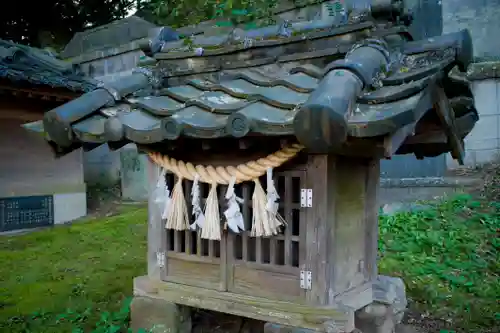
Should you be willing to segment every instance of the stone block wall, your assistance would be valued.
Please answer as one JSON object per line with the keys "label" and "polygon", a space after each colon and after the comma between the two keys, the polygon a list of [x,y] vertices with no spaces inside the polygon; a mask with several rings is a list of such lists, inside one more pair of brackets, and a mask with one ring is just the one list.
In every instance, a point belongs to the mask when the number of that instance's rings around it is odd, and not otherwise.
{"label": "stone block wall", "polygon": [[135,68],[140,58],[144,53],[138,49],[101,58],[96,58],[80,64],[82,68],[82,70],[90,76],[98,80],[112,80],[121,75],[131,72],[132,69]]}
{"label": "stone block wall", "polygon": [[[129,73],[136,67],[140,59],[144,54],[139,48],[140,40],[118,47],[104,50],[88,52],[70,60],[74,63],[78,63],[87,75],[104,82],[111,81]],[[106,187],[116,186],[121,183],[122,173],[120,151],[110,151],[105,144],[93,150],[84,153],[84,159],[85,181],[89,186]]]}

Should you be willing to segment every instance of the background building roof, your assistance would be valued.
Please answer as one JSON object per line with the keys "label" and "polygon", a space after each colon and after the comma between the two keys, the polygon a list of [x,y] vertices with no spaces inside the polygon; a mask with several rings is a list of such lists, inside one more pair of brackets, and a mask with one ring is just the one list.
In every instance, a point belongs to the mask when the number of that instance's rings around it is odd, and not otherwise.
{"label": "background building roof", "polygon": [[49,51],[38,49],[4,40],[0,40],[0,77],[15,82],[27,82],[38,85],[47,85],[56,88],[65,88],[74,91],[89,91],[95,88],[96,84],[92,79],[86,77],[79,69],[79,67],[63,61],[59,59]]}
{"label": "background building roof", "polygon": [[154,24],[136,16],[131,16],[123,19],[114,21],[108,24],[104,25],[80,32],[76,33],[61,53],[61,58],[70,58],[78,56],[88,52],[115,47],[143,38],[148,36],[150,30],[157,27]]}

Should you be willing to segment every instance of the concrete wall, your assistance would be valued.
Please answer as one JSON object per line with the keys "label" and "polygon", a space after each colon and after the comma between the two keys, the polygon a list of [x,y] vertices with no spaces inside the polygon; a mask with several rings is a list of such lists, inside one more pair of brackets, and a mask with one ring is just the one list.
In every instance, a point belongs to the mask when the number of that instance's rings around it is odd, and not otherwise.
{"label": "concrete wall", "polygon": [[42,109],[35,112],[29,112],[19,103],[7,103],[0,98],[0,198],[53,194],[54,210],[54,223],[61,223],[67,222],[86,215],[87,211],[86,198],[86,189],[83,176],[82,151],[78,150],[59,159],[54,158],[51,150],[42,137],[36,134],[30,133],[20,126],[24,123],[39,120],[42,116]]}
{"label": "concrete wall", "polygon": [[468,153],[466,164],[474,166],[498,160],[500,153],[500,79],[489,79],[472,81],[471,85],[475,100],[475,104],[479,114],[480,118],[475,127],[466,139],[465,146]]}
{"label": "concrete wall", "polygon": [[[500,79],[492,78],[494,79],[475,80],[471,82],[471,86],[475,99],[475,105],[479,115],[479,120],[470,134],[465,139],[465,147],[466,153],[465,166],[474,167],[490,162],[497,161],[500,157]],[[448,154],[447,159],[447,164],[449,169],[454,169],[459,167],[457,163]]]}
{"label": "concrete wall", "polygon": [[478,61],[497,59],[500,57],[500,38],[497,37],[500,30],[500,0],[442,0],[443,20],[443,32],[445,33],[457,31],[466,28],[470,30],[473,39],[474,47],[474,55]]}
{"label": "concrete wall", "polygon": [[[465,165],[473,167],[496,160],[500,152],[500,116],[499,97],[500,93],[499,76],[493,68],[495,64],[486,64],[487,73],[478,79],[477,74],[477,68],[483,66],[481,62],[485,60],[500,60],[500,39],[498,35],[500,31],[500,0],[442,0],[443,14],[443,32],[447,33],[457,31],[461,29],[468,29],[472,35],[476,64],[469,71],[469,75],[474,74],[475,78],[471,81],[471,85],[480,119],[471,133],[465,140],[466,156]],[[447,155],[447,164],[449,168],[453,169],[459,166]],[[500,68],[500,62],[497,67]]]}

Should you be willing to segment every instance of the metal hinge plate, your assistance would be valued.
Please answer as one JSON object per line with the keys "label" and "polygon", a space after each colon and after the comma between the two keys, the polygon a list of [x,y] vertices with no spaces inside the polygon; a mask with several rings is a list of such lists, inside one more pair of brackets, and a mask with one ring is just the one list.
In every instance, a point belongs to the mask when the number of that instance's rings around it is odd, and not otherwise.
{"label": "metal hinge plate", "polygon": [[308,208],[312,207],[312,189],[301,189],[301,207],[308,207]]}
{"label": "metal hinge plate", "polygon": [[310,271],[300,271],[300,285],[301,289],[303,289],[310,290],[312,287],[312,272]]}
{"label": "metal hinge plate", "polygon": [[158,267],[162,268],[165,267],[165,253],[163,252],[157,252],[157,263]]}

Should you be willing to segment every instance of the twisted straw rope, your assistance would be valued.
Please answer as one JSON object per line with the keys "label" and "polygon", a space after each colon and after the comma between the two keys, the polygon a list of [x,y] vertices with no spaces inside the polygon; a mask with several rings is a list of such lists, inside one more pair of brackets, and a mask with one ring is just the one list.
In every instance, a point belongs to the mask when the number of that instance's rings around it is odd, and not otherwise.
{"label": "twisted straw rope", "polygon": [[156,152],[150,152],[149,155],[152,161],[158,165],[170,171],[180,178],[187,179],[193,181],[198,174],[199,181],[210,184],[216,184],[225,185],[229,184],[234,176],[236,184],[257,179],[265,174],[268,168],[277,168],[297,155],[304,147],[298,144],[294,144],[255,161],[251,161],[235,166],[222,166],[214,167],[210,165],[206,166],[202,165],[194,165],[191,163],[186,163]]}

